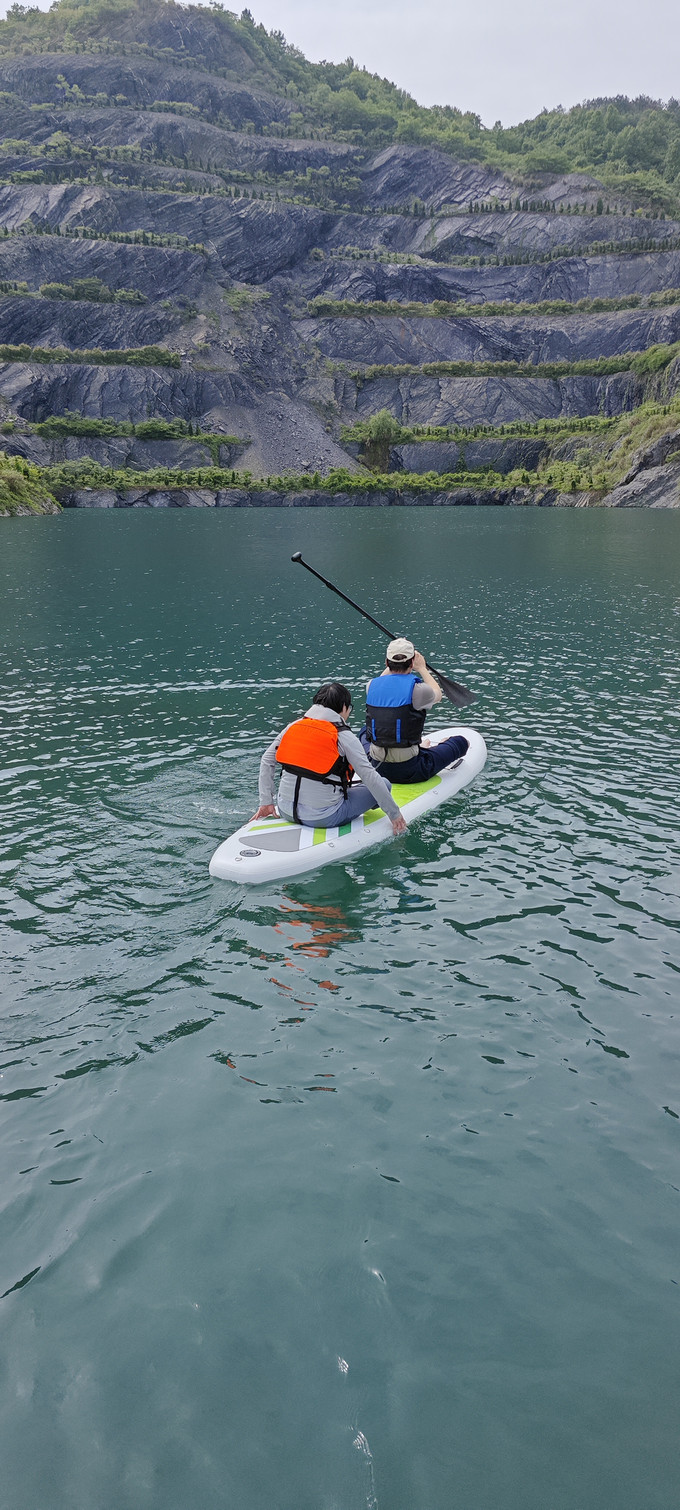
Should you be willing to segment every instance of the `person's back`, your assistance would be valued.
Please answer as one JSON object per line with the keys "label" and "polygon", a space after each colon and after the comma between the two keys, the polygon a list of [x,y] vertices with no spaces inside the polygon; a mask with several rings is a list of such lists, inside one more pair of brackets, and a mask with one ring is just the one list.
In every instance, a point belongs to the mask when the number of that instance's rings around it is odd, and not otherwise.
{"label": "person's back", "polygon": [[442,690],[429,670],[422,655],[416,651],[411,641],[401,637],[388,645],[385,670],[367,684],[366,724],[358,736],[374,767],[390,781],[409,784],[424,781],[466,753],[468,743],[464,736],[453,736],[430,749],[428,740],[422,740],[427,711],[442,699]]}

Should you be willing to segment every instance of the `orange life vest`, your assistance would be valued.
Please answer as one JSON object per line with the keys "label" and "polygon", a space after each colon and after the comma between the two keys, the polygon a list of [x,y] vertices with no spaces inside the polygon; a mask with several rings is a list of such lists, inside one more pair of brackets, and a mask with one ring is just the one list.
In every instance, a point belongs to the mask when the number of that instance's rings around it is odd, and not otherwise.
{"label": "orange life vest", "polygon": [[276,759],[283,769],[297,777],[294,796],[293,815],[296,822],[301,779],[305,778],[334,786],[339,785],[345,798],[353,772],[352,767],[340,751],[338,743],[338,732],[349,727],[346,723],[337,724],[328,720],[305,717],[295,722],[284,733],[276,750]]}

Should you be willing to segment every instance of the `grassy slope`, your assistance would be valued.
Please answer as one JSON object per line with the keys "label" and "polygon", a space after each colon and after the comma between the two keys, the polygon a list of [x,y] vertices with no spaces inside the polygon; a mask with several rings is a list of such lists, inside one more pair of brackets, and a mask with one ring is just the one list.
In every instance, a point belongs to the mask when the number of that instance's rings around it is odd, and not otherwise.
{"label": "grassy slope", "polygon": [[13,4],[6,20],[0,23],[0,54],[102,47],[112,50],[146,50],[171,62],[192,60],[204,70],[247,82],[288,98],[295,108],[289,124],[301,134],[317,126],[337,138],[374,148],[393,142],[433,145],[464,161],[479,161],[501,169],[520,182],[538,184],[567,171],[591,172],[614,193],[674,214],[680,209],[680,102],[671,99],[666,106],[642,96],[632,101],[624,97],[591,101],[565,112],[559,108],[510,128],[484,128],[478,116],[452,106],[422,107],[404,91],[352,62],[311,64],[277,32],[268,32],[245,11],[240,18],[218,7],[181,6],[161,0],[59,0],[47,13]]}
{"label": "grassy slope", "polygon": [[59,507],[50,491],[39,469],[19,460],[8,457],[0,451],[0,517],[19,514],[40,514],[57,512]]}

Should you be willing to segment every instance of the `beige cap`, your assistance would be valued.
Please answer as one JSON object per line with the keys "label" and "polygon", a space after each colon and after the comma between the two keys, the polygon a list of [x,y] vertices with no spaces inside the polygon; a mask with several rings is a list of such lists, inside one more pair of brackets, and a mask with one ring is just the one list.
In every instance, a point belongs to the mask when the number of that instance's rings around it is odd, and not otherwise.
{"label": "beige cap", "polygon": [[390,661],[409,661],[414,657],[415,651],[413,643],[406,638],[400,637],[391,641],[387,648],[387,659]]}

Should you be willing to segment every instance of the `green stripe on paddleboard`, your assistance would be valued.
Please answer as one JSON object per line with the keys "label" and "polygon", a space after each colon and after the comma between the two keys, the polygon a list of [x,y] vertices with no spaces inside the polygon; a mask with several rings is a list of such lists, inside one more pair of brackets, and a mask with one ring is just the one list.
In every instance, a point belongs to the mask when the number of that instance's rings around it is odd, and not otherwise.
{"label": "green stripe on paddleboard", "polygon": [[315,828],[314,830],[313,845],[315,846],[324,843],[326,840],[326,835],[327,831],[326,828]]}
{"label": "green stripe on paddleboard", "polygon": [[[438,774],[424,782],[409,784],[392,784],[391,795],[399,808],[403,808],[416,798],[425,793],[435,789],[441,784],[441,778]],[[364,822],[365,826],[380,820],[384,816],[381,809],[371,809],[364,816]]]}
{"label": "green stripe on paddleboard", "polygon": [[343,837],[351,833],[351,822],[339,827],[339,836]]}
{"label": "green stripe on paddleboard", "polygon": [[249,833],[269,831],[273,831],[277,829],[291,828],[296,826],[286,821],[280,821],[278,822],[270,822],[259,824],[248,829]]}

